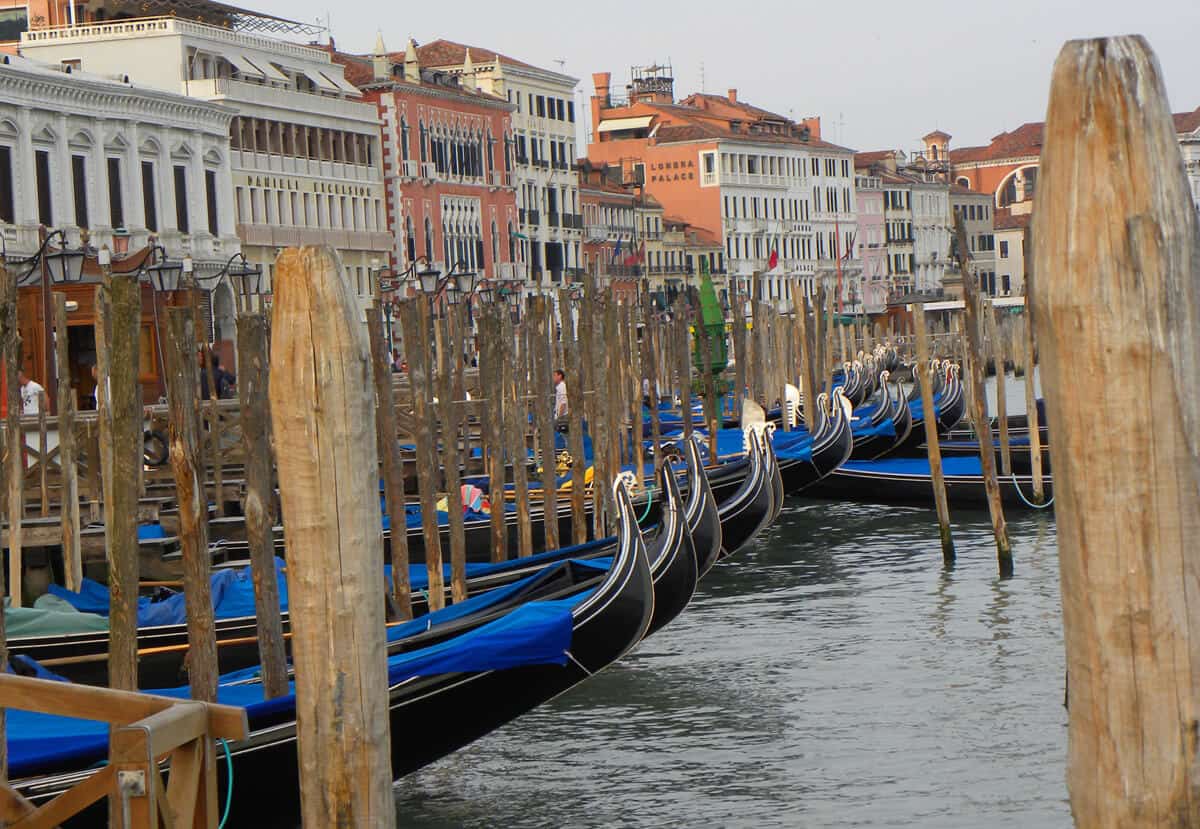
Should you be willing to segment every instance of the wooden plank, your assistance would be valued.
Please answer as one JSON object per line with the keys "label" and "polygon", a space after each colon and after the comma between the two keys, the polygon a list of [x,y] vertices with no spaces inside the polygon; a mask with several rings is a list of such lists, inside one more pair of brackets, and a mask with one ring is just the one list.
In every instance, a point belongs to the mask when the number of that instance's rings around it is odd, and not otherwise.
{"label": "wooden plank", "polygon": [[1200,611],[1194,596],[1200,573],[1195,541],[1200,535],[1200,367],[1200,235],[1158,61],[1144,38],[1133,36],[1067,42],[1058,56],[1052,76],[1033,228],[1033,304],[1043,389],[1050,429],[1066,658],[1070,682],[1067,777],[1074,823],[1088,827],[1200,826],[1200,788],[1196,723],[1200,716]]}
{"label": "wooden plank", "polygon": [[167,335],[165,344],[166,382],[170,416],[170,464],[173,472],[180,522],[179,536],[183,566],[188,638],[188,672],[192,699],[215,702],[218,673],[215,629],[210,580],[211,554],[208,549],[207,506],[199,465],[199,439],[196,414],[198,404],[199,373],[192,355],[195,341],[194,321],[188,307],[167,308]]}
{"label": "wooden plank", "polygon": [[105,503],[105,526],[109,549],[110,627],[109,682],[113,688],[133,690],[137,687],[136,647],[137,643],[138,546],[136,514],[139,493],[137,470],[142,464],[143,450],[141,393],[138,385],[139,357],[140,290],[135,276],[106,274],[102,288],[106,292],[107,323],[98,321],[98,327],[107,327],[107,376],[101,376],[101,383],[107,387],[110,395],[108,416],[100,420],[109,426],[111,454],[109,494]]}
{"label": "wooden plank", "polygon": [[412,613],[404,472],[399,443],[397,439],[396,406],[392,382],[391,355],[387,347],[381,315],[377,305],[367,310],[367,325],[372,354],[372,366],[375,394],[375,418],[378,448],[381,456],[385,503],[389,522],[389,544],[392,569],[392,596],[400,619],[412,619]]}
{"label": "wooden plank", "polygon": [[957,253],[963,286],[965,340],[964,345],[968,353],[968,383],[970,390],[969,413],[979,441],[982,471],[997,552],[999,570],[1002,577],[1012,575],[1013,562],[997,477],[995,452],[987,416],[983,377],[984,352],[981,340],[981,315],[978,281],[968,260],[966,235],[961,214],[956,219]]}
{"label": "wooden plank", "polygon": [[920,390],[927,451],[944,563],[948,567],[953,566],[956,557],[950,522],[950,516],[944,478],[940,448],[934,408],[933,392],[930,374],[930,361],[927,330],[923,303],[913,303],[913,312],[916,341],[916,364],[914,368]]}
{"label": "wooden plank", "polygon": [[49,407],[49,400],[47,394],[44,389],[38,393],[38,411],[37,415],[38,427],[38,447],[37,470],[39,478],[40,513],[44,518],[50,514],[50,503],[47,473],[49,451],[48,444],[47,418]]}
{"label": "wooden plank", "polygon": [[334,254],[325,246],[284,250],[275,265],[269,394],[288,556],[289,601],[295,674],[301,810],[305,826],[395,825],[395,807],[392,799],[384,606],[378,591],[383,565],[382,533],[379,519],[376,436],[373,421],[373,383],[369,348],[355,298]]}
{"label": "wooden plank", "polygon": [[53,827],[78,814],[93,803],[110,794],[114,789],[115,769],[109,765],[94,772],[58,796],[34,809],[28,801],[21,799],[30,809],[20,818],[10,814],[6,819],[14,821],[8,829],[33,829],[33,827]]}
{"label": "wooden plank", "polygon": [[65,586],[71,591],[80,591],[82,584],[81,534],[80,519],[79,486],[76,445],[76,400],[71,381],[68,347],[66,297],[60,292],[54,292],[58,390],[58,407],[59,465],[61,473],[60,492],[60,507],[62,547]]}

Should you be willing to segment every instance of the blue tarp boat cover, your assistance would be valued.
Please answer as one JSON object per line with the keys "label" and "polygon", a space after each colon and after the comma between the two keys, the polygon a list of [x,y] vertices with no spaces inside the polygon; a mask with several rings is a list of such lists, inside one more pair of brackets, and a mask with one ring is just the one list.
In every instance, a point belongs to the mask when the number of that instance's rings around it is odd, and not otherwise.
{"label": "blue tarp boat cover", "polygon": [[[505,669],[525,665],[566,663],[572,635],[572,609],[590,594],[585,592],[564,600],[529,602],[474,630],[433,646],[388,658],[388,679],[391,686],[417,676]],[[43,768],[67,764],[83,767],[103,759],[107,752],[108,726],[99,722],[9,709],[7,729],[10,777],[19,777]],[[261,685],[256,681],[258,666],[224,675],[219,683],[218,702],[245,707],[252,727],[258,717],[295,710],[294,684],[291,693],[265,702]],[[493,605],[527,585],[536,575],[505,588],[498,598],[495,590],[389,630],[389,640],[430,628]],[[149,692],[184,699],[190,695],[187,686]]]}
{"label": "blue tarp boat cover", "polygon": [[[914,457],[912,458],[887,458],[870,461],[847,461],[841,468],[848,471],[873,472],[881,474],[930,476],[928,458]],[[982,474],[982,465],[979,456],[943,456],[942,461],[944,474],[948,476],[963,475],[971,475],[978,476]]]}

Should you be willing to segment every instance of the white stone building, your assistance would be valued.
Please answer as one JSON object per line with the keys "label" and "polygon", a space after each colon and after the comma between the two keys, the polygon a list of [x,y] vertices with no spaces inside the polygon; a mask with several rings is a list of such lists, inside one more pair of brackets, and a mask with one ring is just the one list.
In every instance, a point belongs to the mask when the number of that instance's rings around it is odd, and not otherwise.
{"label": "white stone building", "polygon": [[514,168],[513,173],[522,239],[519,239],[515,276],[529,279],[534,288],[553,289],[569,274],[582,268],[581,250],[583,223],[578,176],[573,164],[576,158],[576,115],[574,99],[578,78],[534,66],[487,49],[439,39],[416,48],[421,66],[461,75],[465,83],[509,101],[517,108],[512,115]]}
{"label": "white stone building", "polygon": [[39,227],[64,230],[72,245],[79,244],[81,230],[89,230],[91,246],[106,246],[118,253],[142,249],[153,235],[171,257],[193,256],[199,274],[219,269],[240,246],[235,231],[230,169],[229,129],[232,113],[229,109],[111,78],[6,54],[0,67],[0,215],[8,255],[25,257],[39,248]]}
{"label": "white stone building", "polygon": [[948,185],[942,182],[922,180],[921,176],[914,176],[912,186],[913,246],[914,264],[913,277],[915,290],[919,293],[937,294],[942,288],[945,270],[949,261],[950,239],[952,222]]}
{"label": "white stone building", "polygon": [[[360,101],[360,92],[343,78],[343,67],[332,61],[329,51],[175,17],[155,17],[31,30],[22,34],[21,52],[36,59],[101,74],[125,72],[135,83],[226,105],[236,112],[229,130],[236,229],[248,260],[262,265],[269,280],[276,255],[283,246],[326,243],[337,251],[365,307],[371,296],[370,267],[392,249],[385,211],[377,107]],[[233,297],[229,289],[217,289],[213,297],[218,339],[232,339]]]}

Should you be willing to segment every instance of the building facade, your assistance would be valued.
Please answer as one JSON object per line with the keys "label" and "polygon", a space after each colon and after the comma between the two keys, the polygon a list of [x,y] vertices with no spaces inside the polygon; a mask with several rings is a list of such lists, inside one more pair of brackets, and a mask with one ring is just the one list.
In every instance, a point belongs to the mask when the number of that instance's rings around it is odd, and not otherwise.
{"label": "building facade", "polygon": [[855,183],[857,214],[857,258],[861,267],[861,305],[865,314],[880,314],[886,310],[888,295],[888,261],[884,212],[884,191],[880,176],[856,175]]}
{"label": "building facade", "polygon": [[855,214],[851,152],[819,139],[819,121],[799,123],[740,101],[734,89],[725,96],[695,94],[675,102],[673,80],[664,66],[635,69],[624,96],[613,93],[610,73],[595,73],[591,112],[593,139],[587,154],[592,163],[620,166],[627,181],[640,182],[663,206],[666,214],[721,242],[729,278],[747,290],[755,273],[761,275],[762,297],[786,307],[792,302],[792,284],[798,279],[805,293],[811,293],[819,276],[833,282],[840,274],[848,287],[858,270],[854,256]]}
{"label": "building facade", "polygon": [[[85,72],[6,55],[0,65],[0,219],[7,256],[28,257],[40,248],[43,231],[63,230],[70,245],[80,246],[86,233],[88,245],[113,251],[116,270],[135,270],[156,243],[174,260],[192,256],[198,277],[212,276],[238,249],[231,186],[229,128],[234,113],[227,108]],[[60,287],[76,305],[68,316],[68,354],[82,400],[91,392],[90,366],[95,364],[93,293],[99,272],[90,267],[82,283]],[[28,375],[52,389],[47,351],[53,349],[38,321],[46,318],[39,289],[21,290],[19,317]],[[143,334],[140,379],[148,402],[163,392],[161,337],[154,325],[156,299],[147,284],[143,292]]]}
{"label": "building facade", "polygon": [[[981,291],[991,296],[1010,296],[1013,288],[1011,274],[998,274],[996,264],[995,216],[992,194],[971,191],[959,185],[951,185],[949,193],[952,215],[956,219],[962,217],[970,259],[978,278]],[[961,275],[956,262],[952,261],[947,264],[944,281],[947,297],[962,299],[962,288]]]}
{"label": "building facade", "polygon": [[[328,51],[179,18],[159,17],[30,30],[22,35],[21,52],[45,61],[102,74],[125,72],[136,84],[223,104],[235,112],[229,131],[236,229],[247,259],[264,267],[268,289],[277,253],[285,246],[325,244],[336,250],[364,308],[371,300],[370,267],[393,248],[386,226],[378,112],[343,76],[343,67],[333,62]],[[218,339],[233,337],[234,298],[228,287],[218,286],[212,297]]]}
{"label": "building facade", "polygon": [[995,265],[997,275],[998,295],[1025,295],[1026,256],[1027,252],[1031,214],[1027,212],[1014,212],[1007,208],[999,208],[994,211]]}
{"label": "building facade", "polygon": [[439,40],[415,48],[421,66],[467,77],[474,87],[511,103],[515,108],[512,114],[512,171],[518,209],[517,269],[529,282],[532,290],[555,291],[567,278],[582,267],[583,222],[580,205],[579,182],[573,165],[576,158],[576,121],[574,91],[579,79],[531,65],[488,49]]}
{"label": "building facade", "polygon": [[943,289],[943,279],[949,259],[952,224],[948,185],[925,176],[914,176],[911,187],[912,199],[914,271],[913,276],[914,288],[920,294],[936,294]]}
{"label": "building facade", "polygon": [[422,68],[412,42],[398,62],[389,55],[380,37],[370,58],[336,54],[335,60],[345,66],[347,79],[362,89],[365,99],[377,105],[383,133],[382,155],[387,192],[387,216],[392,235],[390,266],[399,271],[421,261],[445,273],[456,267],[488,280],[515,279],[519,220],[513,185],[511,147],[513,106],[501,99],[472,87],[470,75],[458,75]]}

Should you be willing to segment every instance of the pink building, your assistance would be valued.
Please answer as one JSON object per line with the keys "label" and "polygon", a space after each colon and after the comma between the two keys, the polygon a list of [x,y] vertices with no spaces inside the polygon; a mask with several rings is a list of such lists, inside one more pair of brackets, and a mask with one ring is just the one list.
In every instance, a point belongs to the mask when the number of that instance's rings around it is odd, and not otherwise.
{"label": "pink building", "polygon": [[880,314],[886,312],[888,292],[887,248],[885,235],[883,190],[880,178],[859,172],[855,178],[856,202],[858,208],[857,245],[856,256],[862,263],[861,295],[852,305],[866,314]]}

